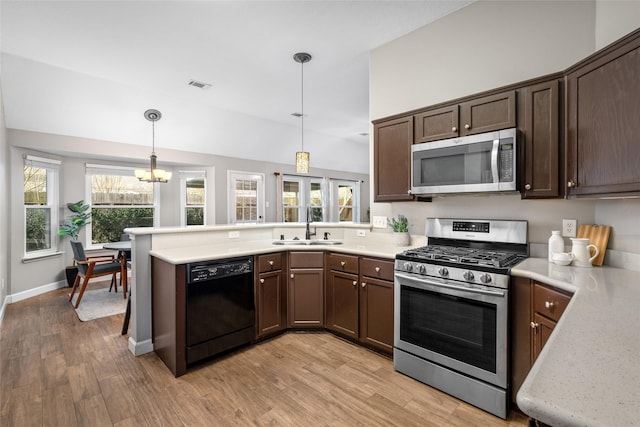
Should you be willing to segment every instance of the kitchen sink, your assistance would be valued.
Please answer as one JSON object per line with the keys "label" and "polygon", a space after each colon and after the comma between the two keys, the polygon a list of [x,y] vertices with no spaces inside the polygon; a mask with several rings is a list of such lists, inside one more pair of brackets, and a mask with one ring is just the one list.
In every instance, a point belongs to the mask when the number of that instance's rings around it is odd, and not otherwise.
{"label": "kitchen sink", "polygon": [[277,240],[273,241],[273,245],[339,245],[343,243],[342,241],[332,240],[295,240]]}

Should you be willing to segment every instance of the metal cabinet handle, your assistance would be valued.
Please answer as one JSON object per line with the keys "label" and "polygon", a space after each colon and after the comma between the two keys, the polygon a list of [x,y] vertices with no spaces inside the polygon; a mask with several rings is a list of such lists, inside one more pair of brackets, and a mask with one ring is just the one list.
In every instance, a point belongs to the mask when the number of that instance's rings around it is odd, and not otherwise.
{"label": "metal cabinet handle", "polygon": [[343,268],[346,264],[346,262],[345,261],[341,261],[340,263]]}
{"label": "metal cabinet handle", "polygon": [[264,284],[265,280],[261,278],[260,280],[259,280],[261,284]]}
{"label": "metal cabinet handle", "polygon": [[365,288],[366,286],[366,282],[362,282],[361,286],[363,287],[361,288]]}
{"label": "metal cabinet handle", "polygon": [[291,279],[294,279],[294,275],[293,272],[290,276]]}
{"label": "metal cabinet handle", "polygon": [[465,124],[465,126],[464,126],[467,130],[471,128],[470,124]]}
{"label": "metal cabinet handle", "polygon": [[379,267],[375,267],[375,270],[378,274],[380,272],[381,268]]}
{"label": "metal cabinet handle", "polygon": [[539,324],[534,322],[530,322],[530,325],[533,330],[534,328],[534,331],[537,331]]}
{"label": "metal cabinet handle", "polygon": [[271,267],[272,266],[274,265],[274,261],[273,260],[269,260],[268,263]]}
{"label": "metal cabinet handle", "polygon": [[354,280],[352,283],[353,286],[355,287],[357,285],[357,281]]}
{"label": "metal cabinet handle", "polygon": [[452,127],[451,131],[452,129],[452,132],[456,132],[457,131],[457,127],[453,126],[455,127]]}
{"label": "metal cabinet handle", "polygon": [[526,191],[527,190],[531,190],[532,187],[530,183],[529,185],[528,182],[525,186]]}
{"label": "metal cabinet handle", "polygon": [[544,304],[547,309],[550,309],[554,307],[554,303],[550,301],[545,301],[545,304]]}
{"label": "metal cabinet handle", "polygon": [[572,180],[569,180],[567,184],[567,187],[572,188],[577,186],[576,182]]}

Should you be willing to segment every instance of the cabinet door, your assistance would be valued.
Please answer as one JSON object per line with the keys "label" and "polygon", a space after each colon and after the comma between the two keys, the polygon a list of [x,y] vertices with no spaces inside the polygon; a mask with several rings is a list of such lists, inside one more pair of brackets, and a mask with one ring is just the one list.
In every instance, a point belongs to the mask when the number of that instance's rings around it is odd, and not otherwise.
{"label": "cabinet door", "polygon": [[560,117],[559,105],[560,99],[560,87],[558,79],[524,88],[524,124],[521,128],[523,135],[524,161],[522,198],[549,198],[560,197],[563,193],[564,186],[560,186],[561,169],[559,121]]}
{"label": "cabinet door", "polygon": [[590,59],[567,75],[568,112],[567,135],[567,197],[581,196],[634,195],[640,194],[640,84],[640,30],[633,35]]}
{"label": "cabinet door", "polygon": [[459,133],[458,125],[459,117],[459,109],[458,105],[455,105],[447,107],[431,110],[418,114],[414,116],[414,143],[420,143],[434,141],[444,139],[457,137]]}
{"label": "cabinet door", "polygon": [[410,165],[411,159],[411,146],[413,142],[413,116],[380,123],[374,125],[374,168],[373,172],[374,182],[374,202],[413,200],[409,192],[411,187]]}
{"label": "cabinet door", "polygon": [[360,340],[364,343],[384,352],[391,354],[393,349],[394,331],[394,283],[391,281],[387,281],[365,277],[361,277],[360,290]]}
{"label": "cabinet door", "polygon": [[286,328],[286,297],[282,270],[260,274],[256,288],[257,300],[257,309],[258,327],[257,336],[262,337],[282,330]]}
{"label": "cabinet door", "polygon": [[288,284],[288,325],[292,328],[320,328],[324,327],[324,278],[323,269],[291,269]]}
{"label": "cabinet door", "polygon": [[347,336],[354,339],[358,339],[358,301],[359,297],[358,286],[358,276],[353,274],[344,273],[335,271],[330,271],[327,278],[325,307],[326,309],[326,327],[333,331]]}
{"label": "cabinet door", "polygon": [[516,91],[509,91],[507,92],[488,96],[465,102],[460,105],[461,125],[460,134],[463,136],[515,127],[516,123]]}
{"label": "cabinet door", "polygon": [[538,313],[534,313],[533,319],[533,331],[534,329],[533,338],[533,362],[538,357],[542,349],[548,340],[556,325],[556,322],[550,320],[543,316]]}
{"label": "cabinet door", "polygon": [[531,307],[532,307],[532,287],[530,279],[519,277],[511,277],[510,294],[511,315],[510,326],[512,379],[511,396],[513,402],[515,402],[517,392],[524,381],[532,365],[532,333],[531,322],[533,318]]}

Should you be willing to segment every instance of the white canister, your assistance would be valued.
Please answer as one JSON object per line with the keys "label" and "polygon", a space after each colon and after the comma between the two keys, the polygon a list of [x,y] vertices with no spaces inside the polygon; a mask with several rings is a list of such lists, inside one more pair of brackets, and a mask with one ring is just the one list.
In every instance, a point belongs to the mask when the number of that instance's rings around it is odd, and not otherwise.
{"label": "white canister", "polygon": [[552,235],[548,240],[548,261],[553,263],[553,252],[558,253],[565,252],[564,247],[564,240],[562,236],[560,231],[552,231]]}

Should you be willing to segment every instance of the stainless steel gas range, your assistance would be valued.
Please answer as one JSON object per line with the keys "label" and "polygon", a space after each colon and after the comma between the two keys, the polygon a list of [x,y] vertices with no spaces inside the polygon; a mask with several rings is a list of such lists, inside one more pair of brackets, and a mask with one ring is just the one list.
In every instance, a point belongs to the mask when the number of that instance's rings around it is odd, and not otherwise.
{"label": "stainless steel gas range", "polygon": [[452,219],[428,218],[426,224],[427,246],[406,251],[396,256],[395,277],[394,366],[396,370],[500,417],[506,418],[508,407],[508,339],[509,275],[511,267],[526,258],[529,253],[526,221]]}

